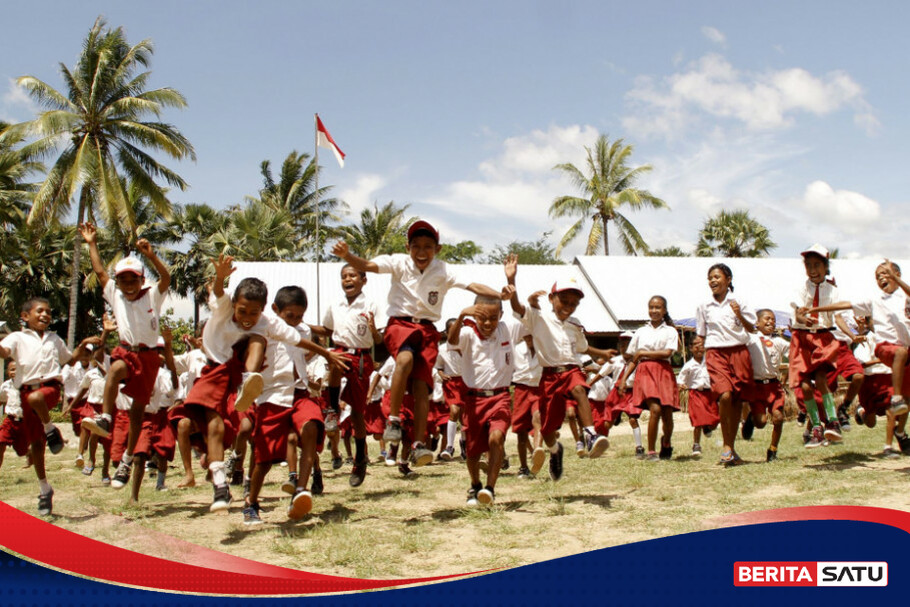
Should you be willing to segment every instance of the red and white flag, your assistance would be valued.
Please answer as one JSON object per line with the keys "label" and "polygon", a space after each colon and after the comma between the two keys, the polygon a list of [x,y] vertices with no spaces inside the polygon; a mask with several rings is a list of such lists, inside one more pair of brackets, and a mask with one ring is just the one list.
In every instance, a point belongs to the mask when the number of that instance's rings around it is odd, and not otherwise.
{"label": "red and white flag", "polygon": [[316,117],[317,139],[317,145],[331,150],[335,156],[340,166],[343,167],[345,155],[337,145],[317,114]]}

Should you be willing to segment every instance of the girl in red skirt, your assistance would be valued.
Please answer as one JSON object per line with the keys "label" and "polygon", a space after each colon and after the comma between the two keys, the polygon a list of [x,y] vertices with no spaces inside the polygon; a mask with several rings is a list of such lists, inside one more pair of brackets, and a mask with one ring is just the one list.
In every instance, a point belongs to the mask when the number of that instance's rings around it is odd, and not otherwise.
{"label": "girl in red skirt", "polygon": [[[632,356],[632,361],[620,381],[623,386],[627,377],[632,371],[636,373],[633,386],[632,403],[640,409],[648,409],[650,413],[648,432],[648,461],[672,458],[671,441],[673,429],[672,413],[679,409],[678,393],[674,374],[669,359],[679,347],[678,333],[667,311],[667,303],[664,297],[657,295],[649,299],[648,310],[650,322],[637,330],[632,338],[628,351]],[[660,453],[656,452],[657,432],[662,421],[663,429]]]}
{"label": "girl in red skirt", "polygon": [[711,388],[718,395],[718,402],[724,445],[720,460],[723,465],[736,465],[742,461],[735,451],[735,441],[741,414],[741,394],[752,381],[752,366],[747,347],[750,332],[754,330],[756,316],[748,306],[733,297],[732,270],[726,265],[721,263],[710,266],[707,277],[712,299],[698,307],[696,315],[696,335],[704,339],[706,364],[711,380]]}
{"label": "girl in red skirt", "polygon": [[682,368],[677,377],[677,382],[680,388],[688,391],[688,414],[693,430],[693,438],[692,455],[699,458],[702,452],[700,444],[702,432],[707,436],[715,429],[720,421],[716,394],[711,389],[711,380],[704,360],[705,353],[704,342],[702,338],[696,336],[691,345],[690,350],[692,357]]}

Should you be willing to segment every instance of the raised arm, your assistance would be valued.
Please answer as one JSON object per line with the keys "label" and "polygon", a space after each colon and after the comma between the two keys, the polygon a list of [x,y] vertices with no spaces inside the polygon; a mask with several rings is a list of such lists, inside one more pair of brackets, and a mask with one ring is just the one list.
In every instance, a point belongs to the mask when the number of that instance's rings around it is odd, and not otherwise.
{"label": "raised arm", "polygon": [[300,341],[295,346],[308,350],[325,358],[330,365],[339,369],[345,371],[349,368],[345,356],[341,353],[333,352],[328,350],[322,346],[308,339],[301,337]]}
{"label": "raised arm", "polygon": [[455,323],[452,323],[447,334],[447,341],[450,346],[457,346],[460,341],[460,336],[461,330],[464,325],[465,318],[474,314],[474,306],[473,305],[462,310]]}
{"label": "raised arm", "polygon": [[892,262],[886,259],[883,267],[888,278],[894,282],[903,290],[905,294],[910,295],[910,286],[902,280]]}
{"label": "raised arm", "polygon": [[212,263],[215,270],[215,276],[212,289],[212,293],[216,298],[220,298],[225,294],[224,287],[224,281],[237,269],[233,267],[233,257],[220,254],[217,260],[212,258]]}
{"label": "raised arm", "polygon": [[508,297],[513,312],[524,318],[526,309],[520,301],[517,294],[517,289],[515,285],[515,279],[517,274],[518,258],[517,254],[511,254],[504,260],[504,269],[507,281],[507,284],[502,293],[503,298]]}
{"label": "raised arm", "polygon": [[80,233],[89,247],[91,264],[94,272],[98,276],[100,284],[104,289],[110,278],[101,259],[97,244],[97,232],[96,227],[92,224],[87,222],[79,226]]}
{"label": "raised arm", "polygon": [[91,336],[82,340],[73,352],[69,360],[65,361],[63,364],[68,366],[72,366],[77,362],[88,345],[92,345],[96,347],[100,346],[102,342],[100,336]]}
{"label": "raised arm", "polygon": [[155,253],[151,245],[148,240],[143,238],[138,240],[136,244],[138,250],[154,267],[159,277],[158,286],[159,293],[165,293],[168,289],[171,282],[171,276],[168,268]]}
{"label": "raised arm", "polygon": [[378,273],[379,269],[377,265],[373,262],[355,255],[351,252],[348,244],[343,240],[337,242],[332,249],[332,254],[342,259],[358,272],[365,272]]}
{"label": "raised arm", "polygon": [[160,333],[164,342],[163,354],[165,359],[165,365],[171,374],[172,385],[175,390],[179,388],[179,379],[174,358],[173,347],[173,336],[172,331],[169,326],[162,325],[160,329]]}

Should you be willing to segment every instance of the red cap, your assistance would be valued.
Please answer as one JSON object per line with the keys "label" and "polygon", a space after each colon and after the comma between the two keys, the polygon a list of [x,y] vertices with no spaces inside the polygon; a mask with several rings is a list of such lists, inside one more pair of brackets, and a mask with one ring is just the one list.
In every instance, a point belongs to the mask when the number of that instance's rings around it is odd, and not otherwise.
{"label": "red cap", "polygon": [[409,243],[418,231],[427,231],[436,241],[438,245],[439,241],[439,233],[429,222],[422,220],[418,220],[409,227],[407,234],[408,241]]}

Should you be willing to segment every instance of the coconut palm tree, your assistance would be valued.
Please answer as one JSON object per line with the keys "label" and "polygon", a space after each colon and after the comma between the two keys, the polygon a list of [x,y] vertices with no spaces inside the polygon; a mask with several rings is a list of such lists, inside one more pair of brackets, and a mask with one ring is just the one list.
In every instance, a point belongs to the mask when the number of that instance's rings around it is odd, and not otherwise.
{"label": "coconut palm tree", "polygon": [[234,208],[229,210],[229,221],[225,227],[213,233],[209,240],[215,255],[222,253],[234,256],[239,260],[256,261],[287,261],[295,258],[297,252],[296,245],[296,233],[289,213],[285,210],[278,210],[258,200],[251,200],[244,208]]}
{"label": "coconut palm tree", "polygon": [[747,210],[731,211],[724,210],[706,221],[699,233],[699,239],[696,250],[696,256],[703,257],[721,256],[726,257],[764,257],[778,245],[771,240],[769,229],[750,216]]}
{"label": "coconut palm tree", "polygon": [[345,239],[353,253],[364,258],[371,258],[377,255],[403,251],[407,243],[406,228],[417,218],[405,216],[410,204],[399,208],[394,201],[390,201],[380,208],[375,202],[372,209],[366,208],[361,213],[359,225],[347,225],[340,228],[341,236]]}
{"label": "coconut palm tree", "polygon": [[[107,225],[136,225],[135,210],[129,206],[121,175],[143,190],[159,214],[168,217],[172,209],[165,193],[168,186],[186,189],[186,183],[179,175],[158,162],[148,151],[163,152],[174,159],[196,158],[192,145],[174,126],[146,118],[159,118],[164,108],[185,108],[185,98],[173,88],[146,89],[151,72],[143,71],[149,64],[153,50],[150,39],[129,46],[121,28],[110,29],[100,16],[89,31],[76,65],[71,69],[61,63],[60,70],[65,86],[64,93],[33,76],[23,76],[17,80],[33,99],[48,109],[33,120],[13,127],[18,133],[37,138],[34,145],[50,155],[62,145],[62,149],[35,195],[29,219],[32,223],[61,218],[69,212],[72,200],[78,197],[77,224],[100,215]],[[70,287],[70,320],[76,318],[81,246],[81,239],[77,231],[74,243],[73,269]],[[75,325],[69,326],[69,344],[73,345]]]}
{"label": "coconut palm tree", "polygon": [[634,146],[625,144],[623,139],[618,139],[611,144],[606,135],[600,135],[593,149],[587,147],[587,173],[570,163],[559,164],[553,168],[565,173],[582,193],[582,197],[569,195],[557,197],[552,203],[549,212],[551,218],[581,215],[580,219],[570,227],[557,246],[555,254],[559,255],[564,247],[581,233],[588,219],[592,220],[586,247],[586,255],[593,255],[602,242],[604,255],[610,255],[608,232],[611,221],[616,228],[620,242],[627,254],[647,253],[648,246],[636,228],[619,209],[625,208],[636,211],[646,207],[657,209],[669,209],[667,203],[648,192],[634,187],[637,180],[644,174],[652,170],[650,164],[632,168],[627,163]]}
{"label": "coconut palm tree", "polygon": [[32,196],[37,188],[36,184],[27,182],[30,175],[44,171],[44,165],[36,159],[36,152],[33,145],[22,145],[23,135],[10,128],[10,124],[0,121],[0,224],[5,228],[10,224],[25,218],[29,210]]}

